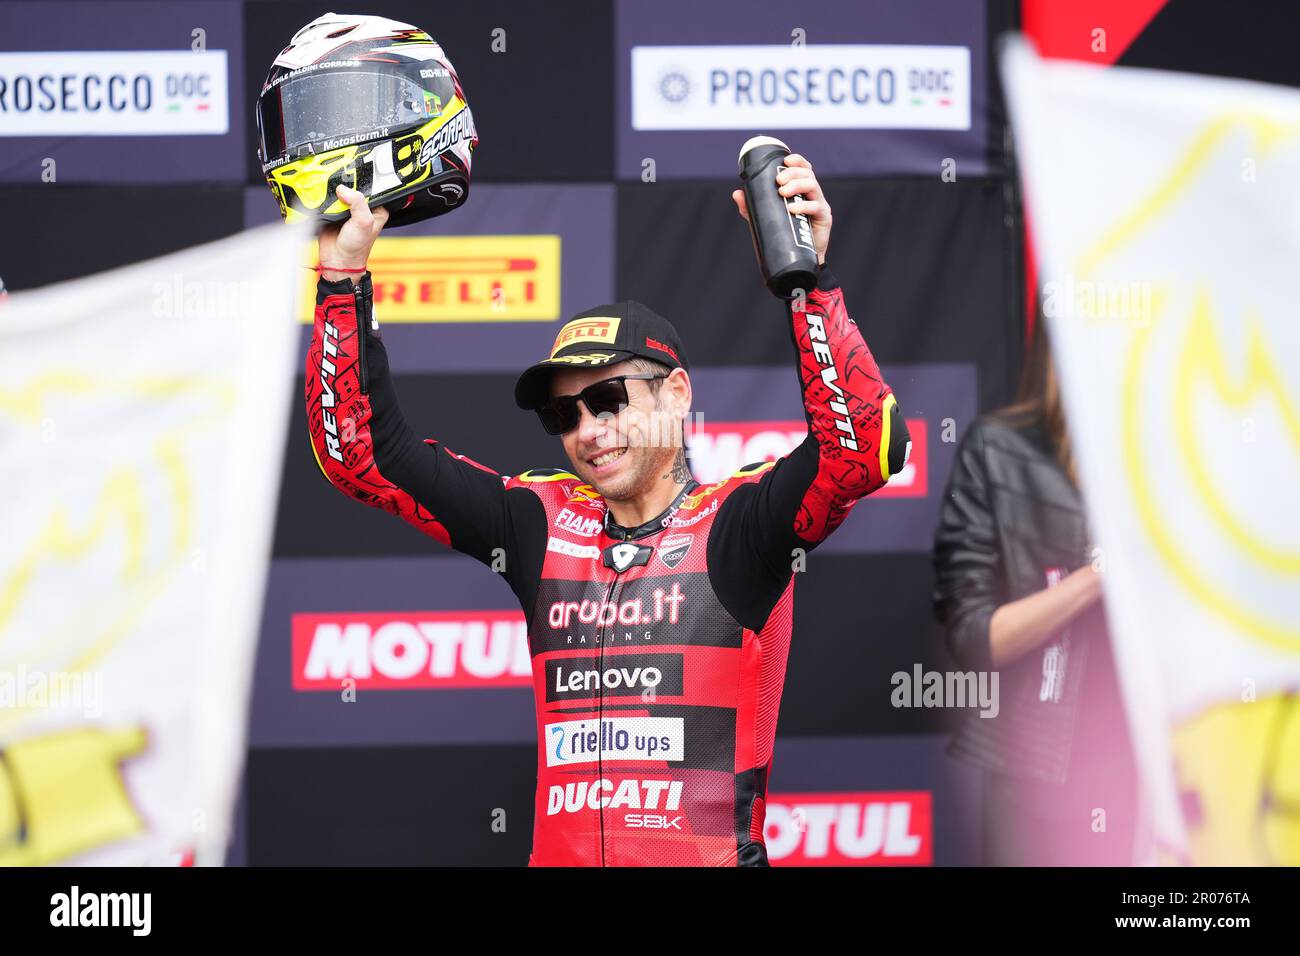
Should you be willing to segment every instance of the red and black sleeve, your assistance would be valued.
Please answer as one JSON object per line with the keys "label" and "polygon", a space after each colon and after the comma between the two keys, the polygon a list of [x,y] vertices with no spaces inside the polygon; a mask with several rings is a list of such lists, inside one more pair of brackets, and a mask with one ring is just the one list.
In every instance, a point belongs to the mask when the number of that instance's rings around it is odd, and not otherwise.
{"label": "red and black sleeve", "polygon": [[350,280],[318,282],[313,334],[306,360],[305,400],[310,437],[317,463],[326,479],[348,496],[390,512],[440,542],[499,568],[504,558],[504,573],[521,600],[537,583],[545,546],[545,510],[540,500],[527,489],[507,488],[502,475],[431,440],[420,441],[403,415],[389,369],[388,357],[373,316],[371,281],[368,274],[354,287]]}
{"label": "red and black sleeve", "polygon": [[809,433],[800,445],[754,482],[733,492],[719,511],[711,541],[709,567],[716,570],[715,589],[744,625],[761,627],[789,580],[799,553],[811,550],[835,530],[858,500],[876,490],[903,467],[910,451],[910,438],[896,402],[858,328],[846,310],[841,289],[828,267],[820,268],[817,287],[801,304],[797,299],[790,307],[791,330]]}

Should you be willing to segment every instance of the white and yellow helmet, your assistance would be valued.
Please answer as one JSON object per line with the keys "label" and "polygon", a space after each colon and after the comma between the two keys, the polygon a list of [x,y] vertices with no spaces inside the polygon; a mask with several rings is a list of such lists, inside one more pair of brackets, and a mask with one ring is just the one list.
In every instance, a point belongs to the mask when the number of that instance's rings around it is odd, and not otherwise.
{"label": "white and yellow helmet", "polygon": [[331,12],[304,26],[273,62],[256,107],[261,167],[287,221],[309,218],[337,221],[347,218],[348,209],[334,194],[340,183],[366,194],[372,207],[383,205],[390,210],[389,226],[408,224],[447,212],[463,203],[468,194],[472,152],[478,141],[472,115],[454,68],[436,40],[415,26],[375,16],[336,15]]}

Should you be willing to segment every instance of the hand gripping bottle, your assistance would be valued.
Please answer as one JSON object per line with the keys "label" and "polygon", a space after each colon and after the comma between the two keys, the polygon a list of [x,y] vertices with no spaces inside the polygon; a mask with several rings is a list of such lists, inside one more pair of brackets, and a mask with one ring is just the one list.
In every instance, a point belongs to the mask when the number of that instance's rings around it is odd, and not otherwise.
{"label": "hand gripping bottle", "polygon": [[756,254],[766,285],[774,295],[788,300],[797,288],[809,293],[815,288],[818,263],[810,224],[806,215],[789,213],[788,205],[798,200],[799,196],[785,197],[779,194],[776,177],[790,151],[783,142],[768,136],[755,136],[746,141],[739,154],[738,169],[749,213],[749,224]]}

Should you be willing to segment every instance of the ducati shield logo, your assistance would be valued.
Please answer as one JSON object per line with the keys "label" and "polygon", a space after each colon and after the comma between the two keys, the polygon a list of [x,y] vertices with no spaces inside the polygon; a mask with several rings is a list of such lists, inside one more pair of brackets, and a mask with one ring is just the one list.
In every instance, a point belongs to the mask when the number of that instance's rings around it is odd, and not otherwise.
{"label": "ducati shield logo", "polygon": [[691,547],[694,538],[694,534],[678,534],[667,536],[660,542],[658,554],[663,564],[670,568],[676,568],[683,560]]}
{"label": "ducati shield logo", "polygon": [[606,567],[610,567],[620,573],[634,566],[642,566],[648,563],[653,550],[650,546],[642,545],[631,542],[618,543],[605,549],[603,562]]}

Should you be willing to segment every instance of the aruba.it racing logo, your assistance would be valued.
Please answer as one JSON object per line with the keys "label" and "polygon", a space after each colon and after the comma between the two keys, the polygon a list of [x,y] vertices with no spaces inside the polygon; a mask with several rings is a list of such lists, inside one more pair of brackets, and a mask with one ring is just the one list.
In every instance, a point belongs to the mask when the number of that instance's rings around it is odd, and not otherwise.
{"label": "aruba.it racing logo", "polygon": [[550,605],[547,621],[552,630],[565,630],[577,623],[602,627],[616,624],[631,626],[664,623],[676,625],[681,617],[681,606],[686,597],[678,581],[674,581],[670,587],[656,587],[644,597],[639,596],[618,602],[598,601],[587,599],[580,601],[555,601]]}

